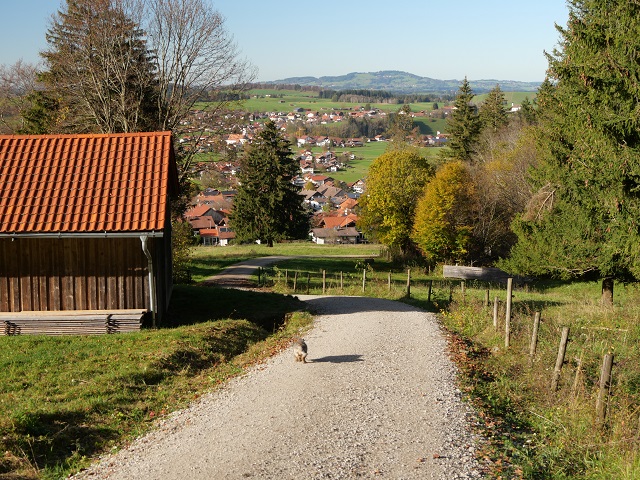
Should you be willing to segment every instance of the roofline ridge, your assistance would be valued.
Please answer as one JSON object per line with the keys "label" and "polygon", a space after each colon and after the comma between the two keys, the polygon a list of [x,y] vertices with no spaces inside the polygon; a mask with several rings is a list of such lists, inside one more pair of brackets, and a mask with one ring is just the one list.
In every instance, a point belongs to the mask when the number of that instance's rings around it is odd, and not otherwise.
{"label": "roofline ridge", "polygon": [[168,129],[163,131],[133,132],[107,133],[85,133],[63,134],[55,134],[51,133],[47,134],[30,134],[26,135],[14,134],[0,134],[0,138],[10,139],[8,138],[93,138],[116,137],[132,137],[155,136],[164,136],[171,135],[174,133]]}

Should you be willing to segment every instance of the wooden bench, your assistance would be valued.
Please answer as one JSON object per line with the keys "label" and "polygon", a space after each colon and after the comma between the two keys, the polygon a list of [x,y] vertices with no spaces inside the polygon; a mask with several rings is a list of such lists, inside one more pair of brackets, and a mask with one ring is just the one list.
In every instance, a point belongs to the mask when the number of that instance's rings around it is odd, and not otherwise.
{"label": "wooden bench", "polygon": [[93,310],[61,311],[38,311],[0,312],[0,335],[93,335],[132,332],[141,330],[142,321],[148,310],[128,309],[126,310]]}

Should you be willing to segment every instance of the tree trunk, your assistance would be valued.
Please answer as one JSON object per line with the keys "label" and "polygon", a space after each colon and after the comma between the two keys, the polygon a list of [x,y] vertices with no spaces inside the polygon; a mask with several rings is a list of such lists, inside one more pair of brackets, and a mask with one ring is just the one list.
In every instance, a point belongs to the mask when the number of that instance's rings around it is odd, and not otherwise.
{"label": "tree trunk", "polygon": [[602,280],[602,292],[601,301],[603,306],[609,307],[613,306],[613,297],[614,283],[614,279],[610,277],[607,277]]}

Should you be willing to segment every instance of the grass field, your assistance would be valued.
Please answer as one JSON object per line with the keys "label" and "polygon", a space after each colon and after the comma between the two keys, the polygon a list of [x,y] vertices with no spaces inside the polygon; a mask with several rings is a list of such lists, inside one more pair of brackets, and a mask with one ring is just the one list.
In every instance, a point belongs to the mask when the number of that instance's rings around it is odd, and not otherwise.
{"label": "grass field", "polygon": [[[528,98],[532,103],[536,96],[536,92],[503,92],[507,105],[511,106],[512,103],[517,105],[522,104],[525,98]],[[473,102],[480,103],[484,101],[489,94],[482,94],[474,96]]]}
{"label": "grass field", "polygon": [[[601,286],[599,282],[542,282],[530,289],[515,290],[509,349],[505,347],[504,290],[490,293],[500,298],[498,327],[494,329],[492,309],[483,307],[484,288],[467,289],[465,297],[456,289],[453,302],[442,317],[445,325],[456,334],[452,338],[453,353],[462,371],[463,388],[479,413],[479,424],[488,443],[480,454],[490,460],[490,478],[531,479],[605,479],[630,480],[640,478],[640,458],[637,447],[640,436],[640,346],[640,332],[637,283],[617,286],[614,308],[604,307],[600,304]],[[607,414],[604,422],[599,422],[596,412],[601,367],[605,353],[615,353],[614,377],[606,404]],[[556,392],[551,386],[563,326],[569,328],[569,341]],[[535,355],[530,356],[534,312],[540,312],[542,320],[538,334]]]}
{"label": "grass field", "polygon": [[241,374],[244,368],[284,348],[290,336],[300,333],[309,323],[312,317],[298,311],[304,308],[302,303],[291,297],[265,292],[244,292],[197,286],[177,286],[173,293],[169,323],[162,328],[118,335],[49,337],[39,336],[0,337],[0,463],[0,479],[61,479],[87,465],[92,457],[110,451],[150,429],[157,419],[187,405],[202,394],[215,388],[231,377]]}
{"label": "grass field", "polygon": [[[349,168],[336,172],[330,172],[325,174],[335,179],[348,183],[353,182],[366,177],[369,167],[374,160],[385,152],[389,145],[389,142],[367,142],[363,147],[347,148],[332,148],[331,150],[336,153],[339,157],[345,152],[353,154],[357,157],[353,160],[349,160]],[[425,147],[420,149],[421,155],[428,158],[436,158],[441,151],[440,147]],[[323,150],[319,147],[315,147],[310,150],[315,154],[320,154]]]}

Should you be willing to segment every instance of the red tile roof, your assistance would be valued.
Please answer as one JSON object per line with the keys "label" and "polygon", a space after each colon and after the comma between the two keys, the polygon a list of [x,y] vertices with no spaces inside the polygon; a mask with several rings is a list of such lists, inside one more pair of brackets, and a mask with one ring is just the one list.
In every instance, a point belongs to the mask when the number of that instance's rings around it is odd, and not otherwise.
{"label": "red tile roof", "polygon": [[325,216],[322,220],[325,228],[342,228],[355,225],[359,218],[355,215],[350,214],[345,216],[337,216],[333,217],[329,216]]}
{"label": "red tile roof", "polygon": [[193,207],[188,210],[184,213],[184,218],[191,218],[204,216],[208,212],[213,209],[210,205],[206,204],[201,204]]}
{"label": "red tile roof", "polygon": [[170,131],[151,133],[88,135],[0,135],[0,233],[74,233],[160,231],[165,228],[168,196],[177,179],[171,135]]}

